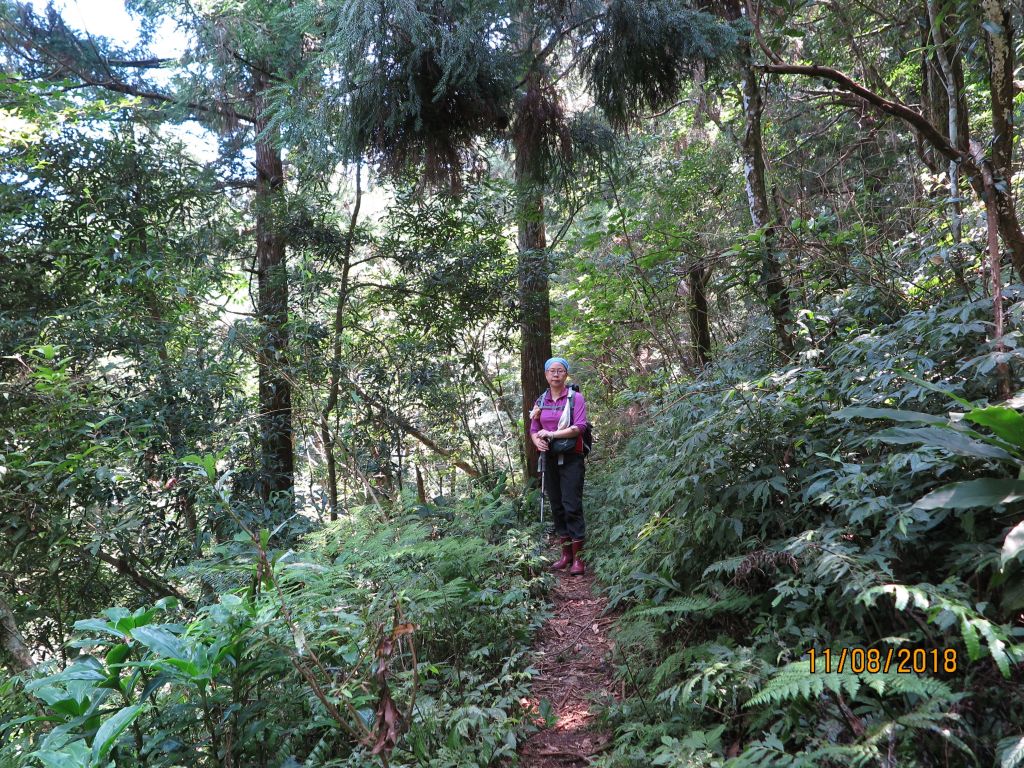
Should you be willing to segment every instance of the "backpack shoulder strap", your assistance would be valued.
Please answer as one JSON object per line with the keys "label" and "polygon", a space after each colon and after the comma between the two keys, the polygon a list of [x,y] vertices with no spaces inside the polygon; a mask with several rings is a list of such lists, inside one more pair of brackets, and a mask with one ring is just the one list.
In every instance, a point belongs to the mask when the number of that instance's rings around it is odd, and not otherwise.
{"label": "backpack shoulder strap", "polygon": [[534,409],[538,413],[538,417],[543,408],[545,396],[547,394],[547,390],[544,390],[537,398],[535,402]]}
{"label": "backpack shoulder strap", "polygon": [[574,406],[573,403],[573,394],[574,392],[572,388],[568,388],[567,393],[567,401],[564,410],[568,412],[569,422],[570,426],[572,423]]}

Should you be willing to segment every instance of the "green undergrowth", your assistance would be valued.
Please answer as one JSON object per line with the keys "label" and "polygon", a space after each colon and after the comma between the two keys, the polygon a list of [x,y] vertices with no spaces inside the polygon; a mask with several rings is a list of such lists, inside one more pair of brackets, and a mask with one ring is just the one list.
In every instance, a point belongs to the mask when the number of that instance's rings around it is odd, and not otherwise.
{"label": "green undergrowth", "polygon": [[533,675],[527,652],[534,631],[544,619],[544,597],[551,578],[543,575],[535,532],[518,528],[512,504],[498,491],[444,507],[421,506],[388,520],[371,508],[308,535],[296,549],[277,550],[268,531],[234,543],[231,557],[212,558],[194,571],[235,587],[210,596],[199,609],[187,610],[170,600],[136,609],[111,608],[98,617],[78,622],[72,652],[78,655],[64,669],[48,666],[22,681],[5,681],[0,766],[45,766],[49,768],[160,766],[378,766],[386,762],[392,766],[491,766],[510,757],[530,724],[520,705]]}
{"label": "green undergrowth", "polygon": [[614,748],[600,759],[603,766],[1024,766],[1024,675],[1022,671],[1023,527],[1024,422],[1017,399],[995,407],[996,363],[1006,361],[1019,371],[1016,325],[1007,336],[1009,351],[993,350],[986,340],[991,301],[955,302],[914,309],[884,323],[858,313],[876,305],[871,296],[847,294],[812,320],[827,344],[807,346],[799,362],[769,371],[755,370],[735,351],[699,381],[672,393],[622,453],[593,476],[589,485],[590,550],[613,607],[623,612],[617,635],[617,659],[630,696],[605,711],[606,724],[615,733]]}

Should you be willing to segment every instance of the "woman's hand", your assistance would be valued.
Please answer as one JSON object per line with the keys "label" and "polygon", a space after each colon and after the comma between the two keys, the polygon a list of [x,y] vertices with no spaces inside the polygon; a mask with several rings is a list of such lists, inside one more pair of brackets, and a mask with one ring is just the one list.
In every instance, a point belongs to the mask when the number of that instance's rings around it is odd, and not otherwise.
{"label": "woman's hand", "polygon": [[548,451],[548,437],[549,433],[545,430],[541,430],[538,432],[533,434],[532,437],[534,443],[538,451],[543,453]]}
{"label": "woman's hand", "polygon": [[572,437],[578,437],[580,430],[576,425],[572,425],[562,430],[547,430],[541,429],[534,436],[545,440]]}

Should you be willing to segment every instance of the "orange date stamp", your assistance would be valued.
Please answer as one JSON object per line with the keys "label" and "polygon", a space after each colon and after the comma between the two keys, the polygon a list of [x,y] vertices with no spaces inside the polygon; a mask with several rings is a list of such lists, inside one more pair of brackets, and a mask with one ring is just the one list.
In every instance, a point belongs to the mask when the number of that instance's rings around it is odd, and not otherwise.
{"label": "orange date stamp", "polygon": [[955,674],[958,670],[958,654],[955,648],[894,648],[882,649],[844,646],[838,649],[824,649],[819,651],[812,648],[806,651],[810,664],[810,672],[823,674],[849,672],[857,674],[867,673],[872,674],[894,672],[900,674]]}

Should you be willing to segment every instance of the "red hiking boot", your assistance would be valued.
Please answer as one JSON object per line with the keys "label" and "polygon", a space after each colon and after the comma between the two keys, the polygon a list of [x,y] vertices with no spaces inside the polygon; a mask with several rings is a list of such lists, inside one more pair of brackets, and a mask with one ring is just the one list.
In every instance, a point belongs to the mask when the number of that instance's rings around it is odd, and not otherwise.
{"label": "red hiking boot", "polygon": [[585,565],[579,554],[583,549],[584,541],[572,541],[571,545],[572,565],[568,573],[573,576],[580,576],[585,574]]}
{"label": "red hiking boot", "polygon": [[562,551],[561,558],[548,568],[553,571],[563,570],[573,562],[573,555],[572,540],[568,537],[562,537],[561,542]]}

